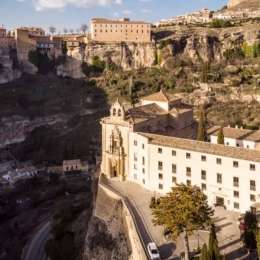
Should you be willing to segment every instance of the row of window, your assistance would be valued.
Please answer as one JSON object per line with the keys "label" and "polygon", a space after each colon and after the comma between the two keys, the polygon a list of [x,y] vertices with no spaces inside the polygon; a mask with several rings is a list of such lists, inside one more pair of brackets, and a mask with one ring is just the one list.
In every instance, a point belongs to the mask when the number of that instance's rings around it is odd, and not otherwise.
{"label": "row of window", "polygon": [[[250,190],[255,191],[256,189],[256,182],[254,180],[250,180]],[[235,187],[239,187],[239,178],[237,177],[233,177],[233,186]],[[219,173],[218,172],[216,177],[217,183],[222,184],[222,174]],[[207,178],[207,174],[205,170],[201,170],[201,180],[206,180]],[[191,177],[191,169],[190,167],[186,167],[186,175],[187,177]],[[177,166],[173,164],[172,167],[172,173],[176,173],[177,169]],[[158,179],[162,180],[163,178],[163,174],[161,173],[158,174]]]}
{"label": "row of window", "polygon": [[[120,26],[119,25],[117,26],[117,24],[115,24],[115,27],[122,27],[123,27],[122,23]],[[125,25],[126,28],[129,27],[133,27],[133,25],[129,25],[129,26],[126,24]],[[109,25],[107,24],[105,24],[104,27],[109,27]],[[99,24],[99,27],[102,27],[102,24]],[[95,27],[97,27],[97,24],[94,24]],[[110,24],[110,28],[111,27],[114,25]],[[144,26],[144,25],[139,26],[143,28]],[[148,28],[151,26],[149,25],[146,26]],[[135,26],[138,27],[138,24]]]}
{"label": "row of window", "polygon": [[[112,34],[113,30],[112,30],[109,32],[108,30],[104,30],[105,33],[110,33],[111,32]],[[139,32],[144,33],[144,30],[138,31],[137,29],[136,32],[137,34]],[[126,36],[127,34],[127,30],[125,30]],[[129,32],[133,33],[133,30],[129,31]],[[150,33],[149,29],[148,31],[147,29],[147,33]],[[97,33],[97,31],[95,28],[95,33]],[[102,33],[102,29],[101,28],[100,33]],[[114,32],[119,32],[119,31],[115,30]],[[122,30],[120,31],[121,33],[123,32]]]}

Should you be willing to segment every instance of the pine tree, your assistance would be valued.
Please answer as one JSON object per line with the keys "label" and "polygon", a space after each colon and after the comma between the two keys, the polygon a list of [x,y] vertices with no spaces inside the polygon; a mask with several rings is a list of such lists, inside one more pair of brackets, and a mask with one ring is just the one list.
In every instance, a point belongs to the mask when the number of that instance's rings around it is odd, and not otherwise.
{"label": "pine tree", "polygon": [[224,138],[223,125],[221,125],[221,126],[218,133],[217,143],[220,144],[224,144]]}
{"label": "pine tree", "polygon": [[197,137],[197,141],[204,141],[205,143],[206,139],[205,127],[204,116],[204,112],[201,106],[200,113],[199,124]]}
{"label": "pine tree", "polygon": [[202,248],[200,259],[201,260],[209,260],[208,249],[206,244],[204,244]]}
{"label": "pine tree", "polygon": [[208,206],[207,197],[203,192],[198,186],[187,185],[181,184],[176,184],[176,187],[173,187],[171,192],[170,192],[165,196],[160,198],[160,204],[157,204],[153,210],[152,209],[153,221],[152,219],[154,225],[165,225],[166,230],[170,231],[170,238],[174,240],[182,233],[184,232],[184,242],[185,260],[189,260],[189,253],[188,236],[192,234],[194,230],[198,230],[205,222],[210,221],[210,218],[213,214],[213,210]]}

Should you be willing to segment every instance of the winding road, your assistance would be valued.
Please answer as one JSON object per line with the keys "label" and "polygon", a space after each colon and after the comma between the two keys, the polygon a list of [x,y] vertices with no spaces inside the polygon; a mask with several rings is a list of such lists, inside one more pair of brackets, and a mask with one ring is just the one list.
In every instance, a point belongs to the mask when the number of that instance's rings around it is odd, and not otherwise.
{"label": "winding road", "polygon": [[50,229],[50,223],[48,220],[38,231],[34,236],[29,245],[25,253],[23,260],[44,260],[45,258],[44,245],[47,240],[51,238]]}

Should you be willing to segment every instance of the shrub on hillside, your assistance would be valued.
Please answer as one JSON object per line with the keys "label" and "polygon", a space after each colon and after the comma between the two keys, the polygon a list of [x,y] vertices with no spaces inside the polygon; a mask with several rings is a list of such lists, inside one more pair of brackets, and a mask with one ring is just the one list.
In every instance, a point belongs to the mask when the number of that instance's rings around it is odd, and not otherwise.
{"label": "shrub on hillside", "polygon": [[229,20],[217,19],[215,20],[214,20],[210,23],[209,28],[223,28],[232,27],[232,23]]}

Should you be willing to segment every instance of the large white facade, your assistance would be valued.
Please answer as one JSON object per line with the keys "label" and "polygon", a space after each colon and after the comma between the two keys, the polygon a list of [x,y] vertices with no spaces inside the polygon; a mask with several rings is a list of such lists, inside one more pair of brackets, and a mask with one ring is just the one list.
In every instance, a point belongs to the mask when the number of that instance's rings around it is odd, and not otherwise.
{"label": "large white facade", "polygon": [[[110,178],[116,177],[120,180],[128,180],[136,183],[151,191],[161,194],[165,194],[178,183],[182,183],[196,185],[202,188],[207,196],[210,204],[224,204],[227,209],[242,212],[249,210],[252,205],[260,201],[260,151],[259,147],[260,139],[260,132],[233,128],[224,128],[225,145],[217,145],[217,135],[219,127],[210,127],[207,132],[209,142],[203,142],[195,141],[196,135],[196,124],[193,124],[192,115],[192,109],[181,103],[179,97],[168,95],[160,92],[143,99],[142,106],[125,111],[120,103],[116,103],[112,108],[110,117],[102,119],[102,172]],[[119,118],[115,113],[118,109],[125,112]],[[150,108],[145,112],[144,107]]]}

